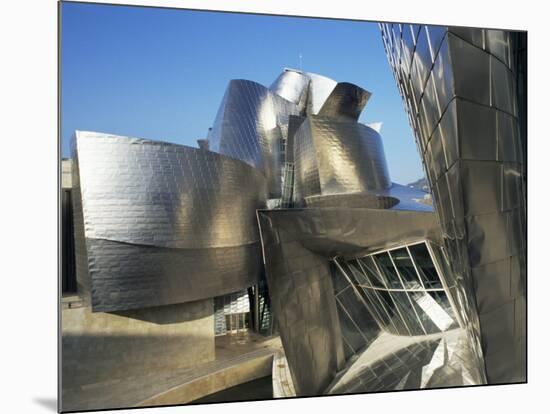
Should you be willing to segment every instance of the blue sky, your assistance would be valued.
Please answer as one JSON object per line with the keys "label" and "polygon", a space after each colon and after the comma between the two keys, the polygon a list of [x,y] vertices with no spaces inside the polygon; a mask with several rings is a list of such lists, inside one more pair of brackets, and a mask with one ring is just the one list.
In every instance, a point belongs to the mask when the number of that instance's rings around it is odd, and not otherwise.
{"label": "blue sky", "polygon": [[302,70],[319,73],[337,80],[354,83],[368,90],[373,94],[361,116],[360,122],[383,122],[382,135],[392,181],[405,184],[423,176],[421,164],[399,95],[385,55],[378,27],[376,23],[191,11],[184,10],[68,3],[63,3],[61,43],[62,156],[70,157],[70,139],[75,129],[88,130],[173,142],[196,147],[196,140],[205,136],[214,119],[228,82],[232,79],[250,79],[268,87],[285,67],[299,67],[299,54],[302,54]]}

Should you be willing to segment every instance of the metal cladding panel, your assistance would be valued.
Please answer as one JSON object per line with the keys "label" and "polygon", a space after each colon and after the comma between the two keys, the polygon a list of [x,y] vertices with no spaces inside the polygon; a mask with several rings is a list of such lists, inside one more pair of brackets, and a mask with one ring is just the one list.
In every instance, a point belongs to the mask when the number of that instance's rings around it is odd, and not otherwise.
{"label": "metal cladding panel", "polygon": [[262,236],[265,266],[272,306],[297,395],[320,395],[344,364],[344,353],[328,259],[311,252],[300,245],[300,233],[288,234],[285,227],[280,226],[281,216],[268,211],[259,211],[258,216]]}
{"label": "metal cladding panel", "polygon": [[307,113],[315,115],[318,114],[324,104],[338,83],[334,80],[324,76],[309,72],[305,74],[310,78]]}
{"label": "metal cladding panel", "polygon": [[338,83],[327,98],[318,113],[319,116],[327,117],[340,120],[357,121],[362,111],[366,105],[371,93],[353,84],[344,82],[342,83]]}
{"label": "metal cladding panel", "polygon": [[[520,133],[519,126],[523,121],[518,115],[518,109],[525,97],[517,93],[524,90],[523,74],[515,72],[517,66],[523,67],[520,34],[504,31],[453,27],[443,28],[423,27],[412,57],[413,67],[409,73],[401,69],[394,36],[388,34],[397,27],[383,24],[381,28],[385,48],[398,86],[412,84],[412,88],[399,88],[408,113],[415,133],[434,198],[434,203],[444,235],[444,243],[450,259],[449,266],[458,282],[458,297],[462,303],[471,338],[482,349],[489,383],[525,382],[525,315],[522,311],[525,301],[525,226],[526,214],[524,153],[526,135]],[[427,34],[434,67],[425,73],[425,65],[415,68],[414,62],[428,62],[422,40],[424,30]],[[396,35],[410,49],[410,34],[405,31]],[[514,318],[514,311],[519,309],[518,316]]]}
{"label": "metal cladding panel", "polygon": [[78,190],[74,209],[82,211],[82,221],[75,222],[79,246],[85,246],[86,257],[83,253],[77,257],[78,269],[88,269],[89,277],[84,276],[90,286],[91,302],[94,311],[119,310],[185,302],[221,295],[253,284],[261,268],[258,246],[259,236],[255,219],[255,209],[265,207],[266,185],[264,176],[257,170],[240,161],[207,151],[179,145],[97,133],[77,131],[75,135],[75,156],[78,166]]}
{"label": "metal cladding panel", "polygon": [[318,162],[315,145],[313,140],[311,124],[308,117],[302,123],[293,136],[293,142],[294,178],[293,201],[296,205],[300,205],[305,198],[311,195],[321,194],[321,188],[319,178],[319,171]]}
{"label": "metal cladding panel", "polygon": [[441,232],[434,213],[421,211],[407,211],[390,209],[364,208],[331,207],[296,209],[283,209],[264,213],[277,222],[277,227],[283,228],[286,236],[279,234],[280,238],[289,237],[293,239],[299,239],[302,245],[311,251],[329,258],[336,256],[351,257],[362,254],[366,254],[373,249],[379,250],[391,247],[395,244],[426,239],[437,241],[441,240]]}
{"label": "metal cladding panel", "polygon": [[334,378],[337,372],[343,368],[344,356],[344,345],[342,341],[342,329],[338,316],[329,262],[334,256],[353,256],[399,243],[428,238],[435,240],[439,239],[440,231],[433,213],[407,211],[341,207],[337,208],[317,208],[258,211],[265,267],[274,313],[296,389],[298,395],[319,395]]}
{"label": "metal cladding panel", "polygon": [[269,198],[281,197],[281,169],[280,156],[281,140],[286,138],[289,115],[299,115],[297,105],[277,95],[267,88],[257,83],[246,80],[232,80],[229,84],[215,120],[209,139],[210,150],[245,162],[263,172],[268,180]]}
{"label": "metal cladding panel", "polygon": [[294,155],[296,175],[296,182],[295,201],[300,204],[303,198],[315,195],[322,195],[383,190],[391,186],[382,143],[380,136],[374,129],[354,122],[342,122],[320,116],[309,116],[296,133],[294,145],[295,150]]}
{"label": "metal cladding panel", "polygon": [[299,106],[304,103],[307,97],[309,81],[309,77],[301,72],[289,69],[286,69],[275,81],[269,88],[274,93]]}

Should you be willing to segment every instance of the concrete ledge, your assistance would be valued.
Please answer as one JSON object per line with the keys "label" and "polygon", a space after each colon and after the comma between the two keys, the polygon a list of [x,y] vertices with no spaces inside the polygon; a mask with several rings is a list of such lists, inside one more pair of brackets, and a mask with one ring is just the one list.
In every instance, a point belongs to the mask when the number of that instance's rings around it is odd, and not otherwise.
{"label": "concrete ledge", "polygon": [[272,373],[273,395],[274,398],[281,398],[296,397],[296,393],[286,357],[283,351],[279,351],[273,356]]}
{"label": "concrete ledge", "polygon": [[266,349],[257,351],[232,361],[228,361],[228,365],[218,370],[189,380],[168,390],[146,399],[135,405],[137,406],[152,406],[174,404],[185,404],[206,396],[243,383],[251,381],[271,375],[272,372],[273,350]]}

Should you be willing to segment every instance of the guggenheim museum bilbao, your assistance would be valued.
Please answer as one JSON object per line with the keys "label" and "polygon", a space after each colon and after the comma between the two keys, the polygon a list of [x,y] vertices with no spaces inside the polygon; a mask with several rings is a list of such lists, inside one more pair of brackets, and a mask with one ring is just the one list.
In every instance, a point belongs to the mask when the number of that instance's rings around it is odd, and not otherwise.
{"label": "guggenheim museum bilbao", "polygon": [[[104,133],[75,131],[70,182],[63,190],[64,249],[63,290],[77,295],[80,304],[62,308],[62,400],[82,399],[96,384],[128,378],[138,379],[155,370],[182,368],[197,369],[215,359],[215,338],[231,332],[234,324],[260,334],[280,337],[292,386],[290,395],[298,396],[520,382],[526,381],[526,216],[525,121],[526,41],[524,33],[479,29],[398,24],[381,24],[382,39],[422,159],[431,194],[392,182],[385,158],[381,125],[357,122],[372,93],[359,86],[304,71],[286,68],[269,88],[249,80],[231,80],[206,138],[198,141],[199,148]],[[244,318],[233,323],[231,308]]]}

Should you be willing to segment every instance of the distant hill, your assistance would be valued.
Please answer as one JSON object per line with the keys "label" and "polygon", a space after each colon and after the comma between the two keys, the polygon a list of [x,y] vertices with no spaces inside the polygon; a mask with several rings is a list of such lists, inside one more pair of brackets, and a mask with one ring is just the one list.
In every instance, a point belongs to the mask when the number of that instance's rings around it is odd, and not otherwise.
{"label": "distant hill", "polygon": [[408,187],[414,188],[423,191],[427,193],[431,192],[426,178],[424,177],[423,177],[413,182],[406,185]]}

